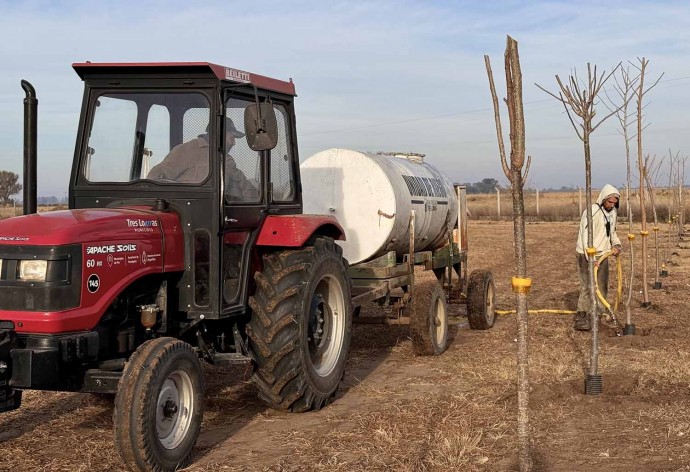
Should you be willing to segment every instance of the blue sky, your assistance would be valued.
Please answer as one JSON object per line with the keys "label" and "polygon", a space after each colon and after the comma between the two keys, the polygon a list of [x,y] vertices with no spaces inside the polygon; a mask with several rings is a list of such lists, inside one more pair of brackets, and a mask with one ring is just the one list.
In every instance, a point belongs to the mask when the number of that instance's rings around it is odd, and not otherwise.
{"label": "blue sky", "polygon": [[[589,62],[608,72],[621,60],[625,66],[643,56],[649,59],[649,81],[664,73],[661,83],[648,94],[643,152],[659,156],[690,153],[690,7],[684,1],[541,1],[464,2],[460,1],[203,1],[0,1],[0,169],[21,173],[23,94],[19,80],[28,79],[36,89],[39,101],[39,196],[66,194],[83,86],[71,67],[73,62],[182,61],[207,61],[282,79],[293,78],[297,89],[298,136],[301,159],[333,146],[368,151],[417,151],[456,182],[474,182],[489,177],[505,182],[499,162],[492,107],[483,55],[490,54],[499,96],[505,96],[503,57],[507,33],[518,41],[522,68],[528,153],[533,156],[529,185],[541,188],[585,185],[583,149],[560,105],[535,86],[535,82],[555,92],[555,73],[566,78],[574,68],[583,75]],[[593,186],[625,182],[624,143],[612,118],[592,136]],[[503,123],[507,143],[507,117]]]}

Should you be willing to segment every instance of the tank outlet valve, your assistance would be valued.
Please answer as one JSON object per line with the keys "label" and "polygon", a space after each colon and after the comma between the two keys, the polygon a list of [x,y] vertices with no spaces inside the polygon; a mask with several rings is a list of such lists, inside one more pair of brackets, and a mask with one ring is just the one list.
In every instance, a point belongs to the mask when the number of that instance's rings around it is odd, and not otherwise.
{"label": "tank outlet valve", "polygon": [[144,327],[148,329],[152,328],[156,324],[157,320],[157,315],[160,309],[156,304],[146,305],[140,306],[141,318],[141,322]]}

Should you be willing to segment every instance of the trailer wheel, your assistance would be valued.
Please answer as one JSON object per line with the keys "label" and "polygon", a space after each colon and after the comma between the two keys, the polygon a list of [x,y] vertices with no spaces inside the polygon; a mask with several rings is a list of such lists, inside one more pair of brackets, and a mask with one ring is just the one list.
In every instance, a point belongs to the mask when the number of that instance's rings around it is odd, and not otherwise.
{"label": "trailer wheel", "polygon": [[447,345],[448,329],[448,313],[444,290],[439,282],[414,285],[411,302],[410,323],[413,351],[417,355],[439,355],[445,351]]}
{"label": "trailer wheel", "polygon": [[468,281],[467,306],[467,315],[469,324],[472,329],[484,330],[490,328],[494,325],[495,317],[495,310],[494,299],[495,293],[493,279],[491,272],[483,270],[475,270],[470,275]]}
{"label": "trailer wheel", "polygon": [[252,314],[247,330],[250,352],[257,366],[253,379],[259,389],[259,396],[274,408],[296,412],[319,409],[332,401],[344,373],[351,338],[352,320],[351,287],[347,272],[347,263],[342,256],[342,249],[330,238],[323,237],[315,239],[313,246],[264,255],[264,271],[255,273],[256,293],[249,300]]}
{"label": "trailer wheel", "polygon": [[115,445],[126,465],[133,470],[152,471],[173,471],[183,467],[188,461],[199,432],[203,415],[203,374],[198,356],[189,344],[173,338],[157,338],[143,343],[129,359],[119,383],[113,415]]}

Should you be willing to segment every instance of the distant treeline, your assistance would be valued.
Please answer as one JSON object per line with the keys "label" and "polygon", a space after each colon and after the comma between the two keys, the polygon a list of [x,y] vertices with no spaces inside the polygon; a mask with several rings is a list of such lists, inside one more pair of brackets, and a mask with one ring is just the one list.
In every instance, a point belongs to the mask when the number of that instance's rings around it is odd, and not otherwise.
{"label": "distant treeline", "polygon": [[[481,181],[473,183],[462,183],[466,188],[466,193],[471,194],[480,194],[493,193],[497,187],[502,191],[509,189],[499,184],[498,180],[491,178],[486,178]],[[540,189],[540,191],[553,193],[562,192],[570,192],[577,191],[578,187],[572,187],[562,186],[559,188]],[[535,191],[533,187],[525,187],[523,191],[527,193]]]}
{"label": "distant treeline", "polygon": [[[67,199],[63,197],[64,198],[59,198],[55,196],[37,196],[37,205],[58,205],[67,203]],[[23,201],[22,198],[15,198],[14,201],[17,205],[21,205]]]}
{"label": "distant treeline", "polygon": [[481,182],[469,183],[463,183],[459,185],[465,185],[467,194],[486,194],[495,192],[495,188],[497,187],[501,190],[503,188],[496,179],[490,178],[484,178]]}

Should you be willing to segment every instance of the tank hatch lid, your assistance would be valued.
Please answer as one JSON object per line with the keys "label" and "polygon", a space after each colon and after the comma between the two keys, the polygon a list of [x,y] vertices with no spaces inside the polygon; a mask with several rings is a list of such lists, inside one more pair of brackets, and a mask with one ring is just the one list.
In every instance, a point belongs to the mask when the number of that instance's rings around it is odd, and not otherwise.
{"label": "tank hatch lid", "polygon": [[423,163],[424,161],[425,154],[408,152],[384,152],[380,151],[375,154],[379,155],[407,159],[414,162],[418,162]]}

